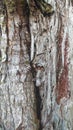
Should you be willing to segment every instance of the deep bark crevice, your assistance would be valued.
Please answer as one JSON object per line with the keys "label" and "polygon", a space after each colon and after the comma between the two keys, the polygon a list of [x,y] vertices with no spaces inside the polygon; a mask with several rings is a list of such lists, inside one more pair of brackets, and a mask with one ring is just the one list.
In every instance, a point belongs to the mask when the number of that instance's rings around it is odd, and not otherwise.
{"label": "deep bark crevice", "polygon": [[42,102],[39,90],[39,88],[35,86],[35,90],[36,100],[37,112],[37,116],[40,122],[39,125],[39,130],[42,130],[41,117],[41,108]]}
{"label": "deep bark crevice", "polygon": [[29,57],[29,61],[31,69],[32,76],[34,85],[34,92],[36,100],[36,110],[37,118],[39,122],[39,126],[38,130],[42,130],[41,119],[41,108],[42,102],[40,94],[39,87],[36,87],[36,71],[34,67],[33,66],[33,61],[31,61],[31,38],[30,25],[30,19],[29,21],[30,17],[30,9],[29,6],[28,7],[26,3],[26,8],[28,8],[29,10],[27,13],[28,15],[28,22],[27,26],[28,24],[28,28],[30,35],[29,33],[30,37],[30,44],[27,44],[27,49]]}
{"label": "deep bark crevice", "polygon": [[39,121],[39,129],[37,130],[42,130],[41,117],[41,111],[42,99],[41,99],[39,87],[36,86],[36,77],[35,79],[36,75],[36,71],[34,67],[33,68],[33,63],[31,61],[30,63],[32,76],[34,81],[33,80],[34,84],[34,91],[36,99],[36,109],[37,117]]}

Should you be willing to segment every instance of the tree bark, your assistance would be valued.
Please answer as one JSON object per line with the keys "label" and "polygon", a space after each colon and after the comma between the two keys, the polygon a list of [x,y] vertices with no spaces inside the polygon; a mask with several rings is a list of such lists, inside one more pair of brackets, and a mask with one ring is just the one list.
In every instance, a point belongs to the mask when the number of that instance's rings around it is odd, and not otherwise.
{"label": "tree bark", "polygon": [[0,3],[0,129],[3,130],[73,130],[73,111],[72,113],[73,105],[73,87],[72,89],[73,83],[72,84],[73,74],[73,61],[72,63],[73,57],[73,35],[72,37],[73,31],[73,4],[72,0],[70,1],[66,0],[64,1],[56,0],[46,1],[51,4],[55,11],[53,15],[49,16],[44,16],[40,11],[36,5],[34,0],[26,1],[28,0],[4,0],[6,1],[1,0]]}
{"label": "tree bark", "polygon": [[[23,1],[12,1],[6,0],[5,3],[5,15],[1,14],[2,21],[1,22],[1,29],[2,33],[1,38],[1,67],[1,82],[0,86],[1,90],[1,101],[0,106],[1,110],[1,121],[2,119],[5,125],[5,129],[10,130],[16,130],[20,129],[31,130],[37,130],[38,124],[37,126],[38,122],[36,111],[36,103],[34,91],[34,85],[31,71],[30,62],[30,54],[29,56],[30,50],[30,45],[31,41],[29,23],[29,16],[27,8],[28,8],[27,2]],[[5,34],[5,43],[2,39],[3,38],[4,38],[3,34],[4,36]],[[5,23],[4,27],[3,24],[5,18],[6,18]]]}

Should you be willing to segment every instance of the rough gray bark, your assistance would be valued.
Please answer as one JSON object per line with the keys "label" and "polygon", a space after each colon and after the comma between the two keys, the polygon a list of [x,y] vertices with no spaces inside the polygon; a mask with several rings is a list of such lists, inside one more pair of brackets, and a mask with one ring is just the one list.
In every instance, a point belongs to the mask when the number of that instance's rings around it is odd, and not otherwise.
{"label": "rough gray bark", "polygon": [[[25,1],[23,1],[17,2],[15,5],[15,1],[11,1],[6,0],[5,4],[5,12],[3,15],[3,11],[0,17],[1,19],[1,32],[2,30],[1,37],[0,49],[1,53],[1,78],[0,87],[1,91],[0,112],[0,116],[5,125],[5,129],[10,130],[15,130],[20,128],[21,129],[30,130],[28,129],[34,130],[38,129],[37,128],[38,121],[36,111],[36,102],[34,92],[34,86],[33,81],[30,64],[29,50],[30,48],[30,36],[29,21],[28,10],[26,10],[27,6]],[[4,20],[5,20],[5,24],[3,25]],[[3,10],[3,5],[2,8]],[[6,21],[5,19],[6,17]]]}
{"label": "rough gray bark", "polygon": [[36,6],[34,0],[30,0],[28,5],[26,0],[19,0],[21,1],[13,0],[12,1],[6,0],[4,2],[1,0],[0,3],[0,129],[3,130],[73,130],[73,111],[72,113],[73,107],[73,87],[72,89],[73,83],[72,84],[73,74],[73,46],[73,35],[72,37],[73,31],[73,9],[72,4],[73,6],[72,0],[70,1],[66,0],[64,1],[56,0],[51,0],[46,2],[50,3],[54,8],[55,12],[52,16],[48,17],[48,16],[44,17],[40,10]]}

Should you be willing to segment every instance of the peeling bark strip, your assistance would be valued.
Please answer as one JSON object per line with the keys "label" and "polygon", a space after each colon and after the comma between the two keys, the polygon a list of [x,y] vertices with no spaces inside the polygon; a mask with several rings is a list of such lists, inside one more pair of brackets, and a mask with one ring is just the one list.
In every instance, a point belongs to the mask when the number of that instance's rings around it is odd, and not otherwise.
{"label": "peeling bark strip", "polygon": [[59,105],[60,103],[60,101],[63,97],[68,98],[69,97],[69,93],[68,88],[69,90],[68,76],[68,61],[67,60],[68,54],[67,49],[68,51],[68,35],[66,34],[65,44],[64,42],[65,46],[64,51],[64,67],[62,64],[62,57],[61,53],[62,43],[62,38],[60,35],[58,46],[59,44],[58,49],[59,49],[58,52],[60,53],[57,53],[58,57],[57,68],[57,79],[56,84],[57,84],[56,88],[56,92],[57,96],[56,94],[56,100]]}

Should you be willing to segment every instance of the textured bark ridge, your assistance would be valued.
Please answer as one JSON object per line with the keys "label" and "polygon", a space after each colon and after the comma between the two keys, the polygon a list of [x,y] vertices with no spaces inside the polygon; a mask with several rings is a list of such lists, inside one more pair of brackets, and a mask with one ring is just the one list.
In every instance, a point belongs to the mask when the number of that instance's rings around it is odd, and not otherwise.
{"label": "textured bark ridge", "polygon": [[[1,29],[0,38],[0,61],[1,59],[0,66],[1,69],[0,74],[1,81],[0,79],[0,117],[3,122],[4,122],[5,128],[7,130],[17,130],[21,129],[30,130],[37,130],[38,125],[38,121],[36,111],[36,101],[34,91],[34,85],[32,80],[32,76],[30,62],[30,56],[29,58],[30,50],[30,45],[31,41],[29,25],[29,12],[27,4],[27,1],[15,1],[6,0],[5,3],[5,13],[4,15],[2,11],[0,18],[1,22],[0,31]],[[1,5],[3,5],[2,9],[4,6],[2,2]],[[3,25],[4,21],[6,23]],[[5,19],[6,17],[6,21]]]}
{"label": "textured bark ridge", "polygon": [[[56,0],[56,8],[53,0],[53,5],[57,10],[53,16],[49,18],[50,17],[44,17],[36,7],[34,2],[32,0],[30,7],[30,18],[31,28],[30,26],[31,34],[31,59],[33,67],[34,67],[35,73],[34,79],[36,79],[35,83],[35,87],[38,94],[37,94],[39,98],[37,98],[38,102],[38,107],[40,111],[40,129],[47,130],[60,130],[73,129],[72,122],[72,117],[70,114],[71,110],[70,109],[70,104],[72,109],[71,91],[70,88],[71,79],[70,79],[69,60],[69,56],[70,58],[69,52],[71,51],[68,51],[70,47],[69,43],[71,42],[70,39],[70,30],[68,33],[69,26],[68,19],[70,15],[71,6],[69,10],[70,3],[58,1],[58,3]],[[68,116],[69,118],[66,117]],[[35,10],[35,14],[34,12]],[[71,127],[70,125],[71,123]]]}
{"label": "textured bark ridge", "polygon": [[51,4],[49,4],[43,0],[34,0],[36,5],[41,12],[44,16],[51,16],[54,12],[54,10]]}
{"label": "textured bark ridge", "polygon": [[73,130],[73,80],[72,82],[73,76],[73,19],[73,10],[72,1],[65,0],[67,1],[56,0],[46,1],[54,8],[55,12],[51,17],[44,17],[43,15],[37,7],[34,0],[28,0],[28,4],[26,0],[0,0],[0,129],[3,130]]}
{"label": "textured bark ridge", "polygon": [[[64,34],[62,34],[63,35],[66,35],[64,41],[65,39],[64,43],[63,42],[63,37],[61,36],[59,36],[58,35],[59,39],[57,45],[58,45],[57,48],[58,52],[57,50],[57,57],[58,55],[57,60],[57,64],[56,68],[57,66],[56,73],[57,71],[56,76],[56,86],[57,84],[56,89],[56,95],[57,93],[56,97],[57,103],[60,103],[60,100],[64,97],[65,98],[69,98],[70,93],[69,89],[68,74],[68,63],[67,59],[68,55],[68,46],[69,48],[68,42],[69,44],[68,40],[68,36],[67,32],[64,32]],[[64,47],[63,49],[65,49],[61,51],[61,48]],[[66,45],[62,46],[62,44],[64,44]],[[61,33],[62,33],[61,31],[60,34],[61,35]]]}

